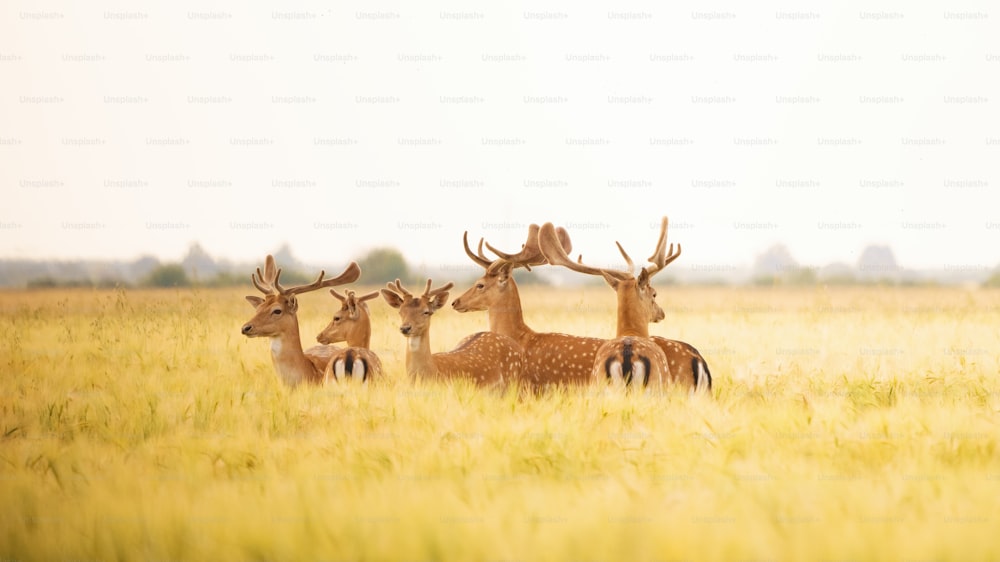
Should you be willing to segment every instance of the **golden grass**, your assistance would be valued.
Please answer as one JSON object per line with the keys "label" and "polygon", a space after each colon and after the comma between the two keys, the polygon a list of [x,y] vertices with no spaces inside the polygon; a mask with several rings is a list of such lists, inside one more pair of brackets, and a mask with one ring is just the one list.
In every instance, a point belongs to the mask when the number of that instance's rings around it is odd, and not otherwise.
{"label": "golden grass", "polygon": [[[667,288],[660,295],[668,318],[652,332],[692,343],[707,357],[715,379],[715,400],[608,396],[578,391],[521,399],[514,393],[490,394],[466,385],[413,385],[402,376],[403,341],[394,309],[374,300],[374,345],[392,379],[379,387],[282,388],[271,368],[267,342],[242,338],[238,328],[252,315],[241,290],[0,292],[0,560],[999,560],[1000,484],[998,351],[1000,292],[956,289],[794,289]],[[613,294],[604,287],[568,290],[522,289],[527,321],[537,329],[609,337],[613,326]],[[459,314],[447,308],[434,317],[432,346],[441,351],[486,325],[485,313]],[[331,296],[317,293],[300,297],[303,342],[310,346],[335,306]]]}

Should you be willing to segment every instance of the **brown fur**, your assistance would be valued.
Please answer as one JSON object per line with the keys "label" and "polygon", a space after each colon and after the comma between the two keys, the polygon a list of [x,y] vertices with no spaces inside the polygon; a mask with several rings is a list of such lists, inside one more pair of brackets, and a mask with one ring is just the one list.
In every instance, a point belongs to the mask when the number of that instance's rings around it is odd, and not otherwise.
{"label": "brown fur", "polygon": [[332,289],[331,294],[341,302],[341,309],[334,314],[329,324],[317,337],[317,341],[324,345],[345,341],[348,347],[334,352],[324,368],[323,377],[324,382],[337,382],[336,371],[338,363],[348,360],[348,356],[361,359],[368,365],[368,371],[365,376],[365,380],[376,380],[382,376],[383,369],[379,357],[370,349],[371,327],[370,314],[366,301],[379,297],[378,291],[358,297],[349,289],[344,296]]}
{"label": "brown fur", "polygon": [[483,387],[503,387],[512,382],[520,382],[524,361],[524,355],[521,346],[511,338],[490,332],[479,332],[466,337],[451,351],[431,354],[430,337],[430,324],[432,315],[446,304],[451,283],[431,292],[429,279],[423,295],[415,296],[406,291],[398,280],[393,284],[389,284],[387,289],[382,289],[381,294],[389,305],[399,310],[401,321],[400,331],[407,337],[406,360],[406,370],[409,377],[448,380],[459,378],[466,378]]}
{"label": "brown fur", "polygon": [[265,296],[247,296],[246,300],[255,308],[255,315],[241,328],[241,333],[248,337],[266,337],[270,339],[272,361],[279,376],[287,386],[294,387],[302,383],[318,384],[322,382],[324,369],[337,348],[329,346],[316,346],[304,351],[301,346],[297,316],[298,304],[296,295],[321,288],[356,281],[360,274],[360,268],[353,261],[341,275],[333,279],[324,280],[324,271],[313,283],[286,288],[281,286],[279,281],[281,270],[276,267],[273,257],[268,254],[263,274],[259,269],[251,278],[254,284]]}
{"label": "brown fur", "polygon": [[[664,217],[661,227],[661,233],[654,252],[650,259],[654,266],[641,269],[638,277],[632,274],[632,260],[619,244],[618,247],[629,266],[628,272],[594,268],[572,261],[561,246],[553,225],[547,222],[539,231],[539,246],[549,263],[560,265],[582,273],[601,275],[616,293],[617,303],[616,337],[601,345],[595,354],[595,361],[592,365],[592,377],[595,382],[607,381],[609,361],[622,361],[623,349],[626,341],[634,347],[632,353],[649,360],[648,386],[656,391],[672,386],[694,389],[697,375],[692,368],[690,352],[694,348],[684,343],[664,339],[654,340],[649,336],[648,323],[661,321],[665,316],[663,311],[655,301],[656,293],[650,283],[651,278],[680,255],[680,247],[675,255],[671,244],[669,256],[666,252],[666,235],[667,223]],[[688,360],[679,365],[676,359],[685,355]],[[674,360],[673,366],[667,355],[668,348]]]}

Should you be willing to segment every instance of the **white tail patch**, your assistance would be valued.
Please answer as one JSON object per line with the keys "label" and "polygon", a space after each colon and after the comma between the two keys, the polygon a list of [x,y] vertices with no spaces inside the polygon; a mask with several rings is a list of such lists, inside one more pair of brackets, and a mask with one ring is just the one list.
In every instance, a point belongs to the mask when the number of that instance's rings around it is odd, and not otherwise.
{"label": "white tail patch", "polygon": [[610,363],[607,374],[610,379],[610,385],[617,387],[624,387],[625,385],[622,364],[620,361],[616,360]]}
{"label": "white tail patch", "polygon": [[334,375],[337,382],[341,382],[344,378],[346,374],[346,361],[342,358],[338,358],[335,362],[333,372],[334,370]]}
{"label": "white tail patch", "polygon": [[705,364],[703,360],[697,360],[697,365],[696,378],[697,384],[695,391],[699,393],[706,393],[710,392],[709,377],[705,369]]}
{"label": "white tail patch", "polygon": [[367,381],[364,363],[361,358],[355,358],[352,368],[352,378],[358,381],[367,382]]}
{"label": "white tail patch", "polygon": [[634,361],[632,367],[632,373],[631,386],[640,390],[644,390],[644,383],[646,380],[647,374],[645,368],[645,362],[641,361]]}

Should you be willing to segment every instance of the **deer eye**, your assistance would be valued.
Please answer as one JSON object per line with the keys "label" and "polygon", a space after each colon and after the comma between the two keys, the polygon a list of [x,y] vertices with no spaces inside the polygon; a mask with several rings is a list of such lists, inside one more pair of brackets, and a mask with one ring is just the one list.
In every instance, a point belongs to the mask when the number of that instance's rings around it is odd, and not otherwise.
{"label": "deer eye", "polygon": [[280,315],[282,312],[282,310],[280,309],[275,309],[272,311],[272,315]]}
{"label": "deer eye", "polygon": [[428,310],[424,310],[426,311],[423,311],[423,315],[428,316],[432,314],[432,312]]}
{"label": "deer eye", "polygon": [[485,285],[481,283],[479,284],[477,284],[476,287],[479,290],[483,290],[485,287]]}
{"label": "deer eye", "polygon": [[333,321],[336,322],[340,322],[342,318],[339,316],[334,316]]}

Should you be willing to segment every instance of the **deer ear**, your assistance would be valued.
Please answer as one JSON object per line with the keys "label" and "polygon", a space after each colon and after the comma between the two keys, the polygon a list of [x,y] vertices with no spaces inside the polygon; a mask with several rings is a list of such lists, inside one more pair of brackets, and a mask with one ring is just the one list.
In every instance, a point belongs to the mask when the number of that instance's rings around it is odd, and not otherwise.
{"label": "deer ear", "polygon": [[399,309],[403,303],[403,301],[401,297],[395,293],[381,288],[380,293],[389,306],[393,308]]}
{"label": "deer ear", "polygon": [[297,298],[294,296],[288,296],[286,300],[286,308],[288,313],[292,314],[296,313],[298,305]]}
{"label": "deer ear", "polygon": [[446,292],[436,294],[430,304],[431,308],[435,311],[440,309],[446,305],[449,294],[446,290]]}
{"label": "deer ear", "polygon": [[602,271],[601,273],[608,285],[613,289],[617,290],[619,282],[617,278],[607,273]]}
{"label": "deer ear", "polygon": [[264,301],[264,299],[260,297],[256,296],[245,296],[246,300],[255,308],[259,307]]}
{"label": "deer ear", "polygon": [[348,301],[347,306],[349,314],[352,319],[356,319],[358,316],[358,303],[353,298]]}

